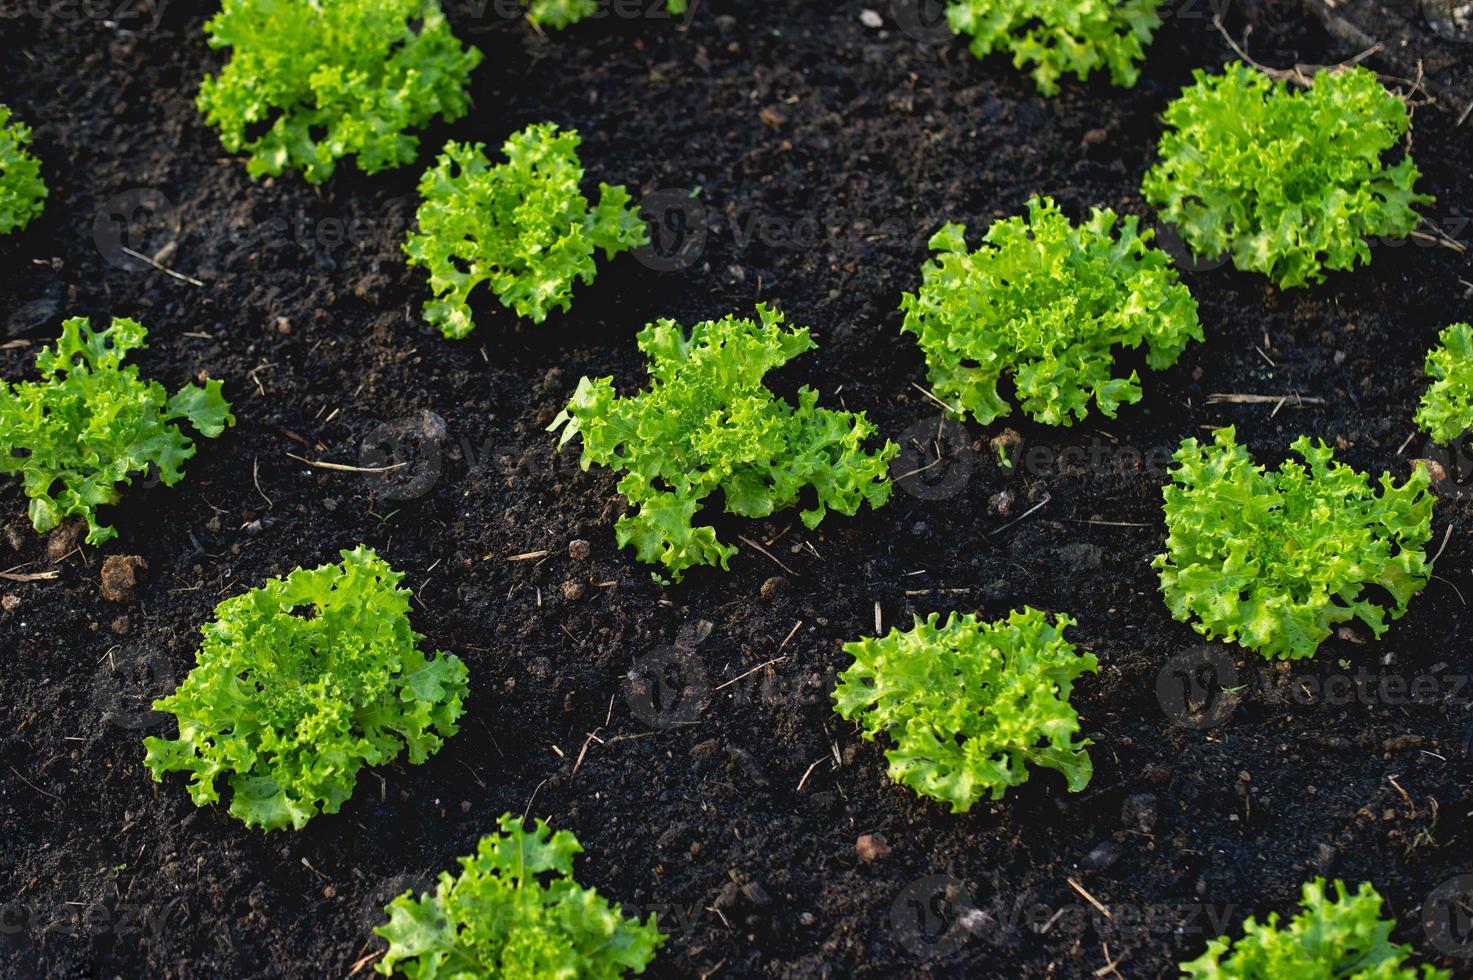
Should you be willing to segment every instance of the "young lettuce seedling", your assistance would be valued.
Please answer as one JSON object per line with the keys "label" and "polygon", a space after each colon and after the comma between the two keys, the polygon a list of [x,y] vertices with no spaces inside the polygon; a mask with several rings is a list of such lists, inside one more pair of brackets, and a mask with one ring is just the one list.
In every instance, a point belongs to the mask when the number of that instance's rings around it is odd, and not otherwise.
{"label": "young lettuce seedling", "polygon": [[1012,411],[997,388],[1008,377],[1022,411],[1043,424],[1068,426],[1087,415],[1091,399],[1102,414],[1114,418],[1120,404],[1141,400],[1139,376],[1114,377],[1116,350],[1147,346],[1147,365],[1158,371],[1175,364],[1189,340],[1203,340],[1195,302],[1163,251],[1150,246],[1151,231],[1138,231],[1138,218],[1126,216],[1116,233],[1117,213],[1097,207],[1083,226],[1072,225],[1050,198],[1030,199],[1027,219],[1017,216],[993,223],[976,252],[967,250],[964,226],[948,223],[929,242],[936,256],[924,266],[920,291],[902,297],[903,331],[913,334],[926,358],[933,393],[959,414],[970,414],[984,425]]}
{"label": "young lettuce seedling", "polygon": [[1353,895],[1339,879],[1333,883],[1335,897],[1327,896],[1323,877],[1303,885],[1300,909],[1285,927],[1280,927],[1278,913],[1271,913],[1262,925],[1251,916],[1243,922],[1244,935],[1233,942],[1224,937],[1212,940],[1201,957],[1179,965],[1186,980],[1355,980],[1449,980],[1450,973],[1423,964],[1419,970],[1405,964],[1413,948],[1389,942],[1396,920],[1381,918],[1382,898],[1370,883],[1362,883]]}
{"label": "young lettuce seedling", "polygon": [[211,48],[230,48],[231,58],[219,75],[205,78],[196,101],[207,122],[220,130],[221,141],[229,152],[248,151],[247,171],[253,178],[296,169],[311,184],[330,180],[340,159],[353,156],[362,172],[370,174],[414,161],[420,142],[409,130],[423,127],[438,117],[453,121],[466,113],[470,101],[465,89],[471,71],[483,57],[477,49],[463,47],[450,30],[438,0],[224,0],[220,10],[205,26]]}
{"label": "young lettuce seedling", "polygon": [[867,452],[863,445],[877,430],[864,414],[817,408],[818,392],[806,386],[799,391],[797,406],[776,398],[763,384],[766,374],[816,346],[807,328],[785,327],[783,314],[758,304],[758,322],[733,316],[697,324],[689,332],[668,318],[646,326],[637,337],[639,347],[649,358],[650,389],[628,398],[616,396],[611,378],[581,379],[571,402],[548,429],[562,429],[560,447],[579,435],[583,439],[582,468],[597,463],[625,473],[617,488],[636,510],[621,517],[615,527],[618,546],[634,545],[640,561],[660,564],[678,582],[688,567],[719,564],[724,569],[737,548],[719,542],[714,527],[691,524],[710,496],[721,491],[727,513],[757,519],[796,504],[807,487],[814,502],[800,515],[807,528],[816,528],[830,508],[851,517],[866,501],[874,509],[889,500],[891,487],[887,466],[899,448],[888,440],[878,452]]}
{"label": "young lettuce seedling", "polygon": [[122,365],[130,351],[146,347],[146,329],[134,319],[115,318],[105,330],[93,331],[87,318],[66,319],[55,349],[43,349],[36,359],[40,382],[0,383],[0,474],[20,474],[29,500],[29,515],[36,532],[45,533],[71,515],[83,516],[88,525],[87,543],[99,545],[116,536],[116,529],[98,522],[97,508],[118,503],[134,475],[156,469],[162,483],[171,486],[183,479],[182,465],[196,453],[195,445],[175,423],[187,420],[203,437],[214,438],[235,422],[218,380],[207,381],[204,386],[186,385],[171,397],[159,383],[140,381],[137,365]]}
{"label": "young lettuce seedling", "polygon": [[1157,12],[1162,0],[950,0],[945,11],[952,32],[971,36],[970,51],[980,59],[997,50],[1011,52],[1014,67],[1021,69],[1032,64],[1032,75],[1039,91],[1048,97],[1058,93],[1058,79],[1071,72],[1081,81],[1094,70],[1107,69],[1114,85],[1131,88],[1137,80],[1144,50],[1162,22]]}
{"label": "young lettuce seedling", "polygon": [[1286,460],[1276,472],[1265,472],[1236,441],[1233,427],[1217,429],[1211,446],[1187,438],[1176,453],[1171,485],[1164,487],[1167,551],[1154,559],[1164,597],[1173,616],[1209,638],[1222,637],[1274,659],[1311,658],[1336,624],[1359,618],[1378,638],[1404,613],[1411,598],[1427,584],[1432,573],[1424,548],[1430,538],[1433,503],[1427,470],[1419,465],[1400,487],[1384,473],[1377,494],[1366,475],[1333,460],[1333,450],[1302,436],[1290,446],[1309,466]]}
{"label": "young lettuce seedling", "polygon": [[1167,107],[1158,161],[1143,179],[1142,193],[1177,229],[1194,254],[1213,260],[1228,252],[1237,268],[1267,274],[1281,289],[1324,281],[1324,270],[1347,270],[1371,260],[1367,238],[1405,238],[1419,222],[1414,206],[1435,200],[1412,189],[1420,173],[1409,155],[1387,168],[1382,159],[1407,133],[1411,119],[1405,103],[1383,86],[1373,72],[1357,67],[1341,73],[1319,72],[1308,90],[1300,93],[1241,63],[1231,63],[1217,76],[1197,69],[1194,84]]}
{"label": "young lettuce seedling", "polygon": [[1097,658],[1079,653],[1062,635],[1075,621],[1059,614],[1050,623],[1043,612],[1026,607],[995,623],[980,622],[976,616],[951,614],[940,627],[936,612],[903,633],[897,629],[882,638],[868,638],[846,644],[844,648],[855,663],[839,675],[833,697],[838,715],[861,723],[866,741],[885,733],[894,745],[886,751],[891,779],[924,796],[951,804],[952,812],[966,812],[987,792],[994,801],[1029,778],[1029,766],[1056,769],[1065,776],[1070,792],[1084,789],[1092,775],[1092,763],[1085,749],[1090,740],[1074,740],[1081,726],[1070,702],[1074,681],[1084,673],[1098,671]]}
{"label": "young lettuce seedling", "polygon": [[214,621],[204,626],[196,666],[174,693],[153,703],[153,709],[177,716],[178,739],[145,738],[146,764],[157,782],[168,772],[189,772],[191,797],[197,806],[219,802],[218,778],[224,775],[232,792],[229,812],[247,824],[269,831],[290,826],[299,830],[319,812],[334,814],[352,794],[360,768],[388,763],[407,748],[410,764],[421,764],[455,733],[468,687],[466,666],[454,655],[439,653],[432,659],[417,651],[422,637],[409,627],[409,591],[398,587],[401,577],[369,548],[342,551],[342,564],[300,570],[218,604]]}
{"label": "young lettuce seedling", "polygon": [[31,129],[18,121],[12,122],[12,113],[8,107],[0,104],[0,236],[22,228],[42,212],[44,199],[48,196],[48,190],[40,174],[40,162],[26,148],[31,139]]}
{"label": "young lettuce seedling", "polygon": [[1473,327],[1466,323],[1456,323],[1445,328],[1439,336],[1439,346],[1427,354],[1424,371],[1435,380],[1422,397],[1415,418],[1417,425],[1439,443],[1446,444],[1457,439],[1473,427]]}
{"label": "young lettuce seedling", "polygon": [[395,898],[385,909],[390,919],[373,931],[388,941],[388,950],[374,968],[383,975],[402,975],[414,980],[473,978],[615,980],[629,973],[641,974],[665,940],[652,913],[644,923],[625,918],[618,903],[610,903],[593,889],[580,886],[573,877],[573,857],[584,850],[570,831],[554,832],[540,819],[531,832],[525,831],[522,820],[507,813],[499,819],[500,832],[482,838],[474,855],[459,858],[460,875],[441,872],[434,892],[415,898],[412,891]]}
{"label": "young lettuce seedling", "polygon": [[599,204],[592,206],[580,188],[584,173],[576,152],[581,139],[575,131],[560,131],[554,123],[535,124],[512,136],[502,148],[508,162],[492,166],[480,144],[447,143],[435,166],[425,172],[419,184],[418,232],[412,230],[405,245],[410,264],[427,268],[434,298],[424,305],[424,318],[453,340],[467,336],[474,327],[467,296],[485,281],[504,305],[537,324],[544,321],[552,308],[570,309],[574,282],[592,283],[595,276],[594,250],[603,249],[605,259],[649,242],[646,229],[624,186],[601,184]]}

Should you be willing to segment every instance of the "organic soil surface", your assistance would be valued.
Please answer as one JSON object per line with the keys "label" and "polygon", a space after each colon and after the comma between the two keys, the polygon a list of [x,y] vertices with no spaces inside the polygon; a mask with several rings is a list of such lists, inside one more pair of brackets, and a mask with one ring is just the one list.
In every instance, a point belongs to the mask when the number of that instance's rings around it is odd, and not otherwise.
{"label": "organic soil surface", "polygon": [[[202,374],[224,379],[239,425],[201,448],[177,488],[135,486],[111,515],[121,535],[100,550],[34,534],[16,480],[0,487],[6,570],[55,578],[1,582],[0,973],[8,977],[342,977],[371,970],[384,903],[452,866],[507,811],[547,818],[580,838],[579,879],[641,914],[657,911],[670,938],[648,973],[664,977],[1165,976],[1247,915],[1292,911],[1302,882],[1319,874],[1375,884],[1417,956],[1470,976],[1463,939],[1423,928],[1435,887],[1469,870],[1472,577],[1465,459],[1447,457],[1433,526],[1438,575],[1379,643],[1345,630],[1310,661],[1280,667],[1226,647],[1238,680],[1207,717],[1175,710],[1172,692],[1207,662],[1196,633],[1169,617],[1149,561],[1162,547],[1163,458],[1184,438],[1230,423],[1261,461],[1276,465],[1300,432],[1329,441],[1354,466],[1403,478],[1430,449],[1412,426],[1425,352],[1449,321],[1473,318],[1473,262],[1442,239],[1468,244],[1473,127],[1435,105],[1416,109],[1413,147],[1439,235],[1376,246],[1371,266],[1289,293],[1221,264],[1185,263],[1207,336],[1167,372],[1143,373],[1144,401],[1064,430],[1015,419],[1011,469],[990,445],[1005,427],[941,426],[914,344],[898,332],[900,294],[917,286],[929,236],[948,219],[981,230],[1045,192],[1077,219],[1095,204],[1149,217],[1138,189],[1160,131],[1159,112],[1199,68],[1232,56],[1204,3],[1171,8],[1134,89],[1071,82],[1049,100],[1003,58],[975,59],[907,5],[847,3],[703,0],[684,22],[612,15],[545,37],[488,4],[447,3],[458,36],[483,48],[470,117],[423,133],[422,162],[448,137],[499,145],[512,131],[543,119],[579,129],[590,182],[624,183],[659,222],[656,249],[605,263],[568,313],[530,327],[480,293],[472,338],[449,343],[421,321],[425,276],[403,261],[419,165],[368,178],[347,165],[321,189],[292,178],[252,182],[193,107],[199,79],[224,62],[201,33],[213,4],[58,4],[0,5],[0,99],[33,127],[52,197],[30,229],[0,239],[0,376],[34,377],[33,358],[68,315],[139,317],[152,331],[138,364],[172,390]],[[142,765],[144,735],[173,733],[173,718],[147,710],[191,668],[200,627],[222,599],[364,542],[408,576],[415,628],[471,668],[463,730],[424,766],[391,765],[362,774],[351,802],[298,833],[250,831],[219,807],[195,808],[178,776],[155,784]],[[791,511],[764,522],[720,521],[723,539],[743,544],[728,573],[704,568],[668,588],[614,544],[615,475],[579,467],[545,430],[584,374],[643,383],[634,334],[648,320],[750,313],[757,302],[775,303],[821,343],[774,379],[784,395],[811,382],[829,405],[863,410],[905,448],[892,504],[807,531]],[[1096,772],[1080,794],[1046,770],[999,801],[957,816],[886,779],[883,744],[863,742],[828,701],[844,642],[938,610],[999,616],[1024,603],[1076,617],[1070,637],[1102,664],[1075,689]],[[1225,24],[1264,65],[1331,64],[1353,55],[1295,3],[1236,7]],[[143,557],[148,569],[133,596],[101,597],[101,565],[110,555]],[[402,468],[376,475],[309,467],[303,460]],[[1258,404],[1211,399],[1222,393],[1288,397]]]}

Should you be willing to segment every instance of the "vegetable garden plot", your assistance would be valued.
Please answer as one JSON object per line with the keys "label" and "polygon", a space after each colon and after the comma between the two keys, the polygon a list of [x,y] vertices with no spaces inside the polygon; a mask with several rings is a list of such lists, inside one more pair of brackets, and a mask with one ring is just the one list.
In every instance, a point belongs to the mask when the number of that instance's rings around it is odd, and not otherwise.
{"label": "vegetable garden plot", "polygon": [[[0,77],[0,420],[2,702],[0,971],[9,976],[1057,976],[1466,975],[1473,961],[1457,912],[1473,890],[1462,844],[1470,814],[1469,489],[1470,142],[1460,109],[1292,5],[1254,4],[1206,19],[1165,3],[1027,6],[956,0],[939,20],[916,4],[514,3],[227,0],[201,9],[34,7],[0,20],[0,46],[25,67]],[[1436,65],[1473,63],[1453,41]]]}

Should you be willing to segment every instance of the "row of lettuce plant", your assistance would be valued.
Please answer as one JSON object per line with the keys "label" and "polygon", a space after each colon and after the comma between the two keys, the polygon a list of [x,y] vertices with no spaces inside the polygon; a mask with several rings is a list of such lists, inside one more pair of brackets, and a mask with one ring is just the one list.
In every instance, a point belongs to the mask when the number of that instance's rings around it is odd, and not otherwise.
{"label": "row of lettuce plant", "polygon": [[[219,802],[223,777],[233,816],[270,832],[340,810],[364,766],[427,759],[454,733],[469,687],[466,666],[451,654],[420,654],[399,574],[362,546],[335,565],[295,572],[219,604],[186,682],[154,706],[177,717],[179,738],[145,740],[153,776],[187,771],[196,804]],[[620,398],[610,378],[584,379],[551,428],[582,443],[582,464],[614,468],[631,509],[616,524],[616,541],[676,581],[694,566],[725,565],[736,549],[694,519],[715,493],[737,517],[763,518],[808,498],[805,525],[888,501],[893,442],[869,449],[877,428],[860,412],[824,410],[810,387],[789,404],[765,388],[764,376],[815,345],[809,333],[762,305],[755,320],[730,316],[686,329],[669,320],[647,325],[636,340],[649,361],[649,390]],[[1062,426],[1142,399],[1139,375],[1115,376],[1118,351],[1144,347],[1150,369],[1168,369],[1202,333],[1195,300],[1137,218],[1098,208],[1076,225],[1048,198],[1030,199],[1025,216],[993,223],[974,252],[959,224],[935,234],[919,290],[902,298],[903,326],[924,352],[934,396],[985,425],[1012,412],[999,385],[1038,423]],[[1400,485],[1383,473],[1378,486],[1304,437],[1292,446],[1308,465],[1256,466],[1229,428],[1181,445],[1165,496],[1167,551],[1155,559],[1170,612],[1207,636],[1236,642],[1267,657],[1311,657],[1337,624],[1357,618],[1379,637],[1429,579],[1431,497],[1423,468]],[[1321,73],[1302,93],[1238,63],[1213,76],[1203,72],[1166,111],[1167,131],[1141,191],[1200,257],[1224,256],[1288,289],[1370,261],[1369,237],[1405,237],[1417,223],[1416,164],[1382,160],[1411,125],[1405,105],[1365,69]],[[206,31],[232,60],[200,89],[199,108],[254,178],[294,170],[314,184],[329,179],[345,156],[369,174],[416,159],[416,128],[468,112],[467,82],[481,55],[457,42],[434,0],[227,0]],[[1026,780],[1031,767],[1057,769],[1077,792],[1093,772],[1071,696],[1074,681],[1099,665],[1062,637],[1072,619],[1025,608],[994,624],[954,614],[844,646],[854,660],[834,691],[835,711],[885,739],[891,779],[961,812]],[[449,143],[420,181],[419,221],[404,250],[431,278],[424,318],[452,339],[474,330],[469,295],[483,282],[514,313],[538,324],[596,275],[595,262],[648,242],[626,188],[601,184],[597,204],[584,197],[578,133],[546,123],[515,133],[494,166],[480,144]],[[42,380],[5,386],[0,471],[21,475],[38,532],[76,515],[98,545],[117,533],[97,516],[140,471],[174,484],[195,450],[180,421],[211,439],[235,422],[217,380],[170,395],[122,361],[146,336],[136,321],[119,319],[103,332],[74,317],[37,361]],[[391,902],[380,971],[414,976],[616,976],[643,969],[665,937],[572,881],[573,836],[509,816],[433,893]],[[1048,95],[1062,76],[1107,68],[1116,84],[1133,85],[1159,4],[1033,4],[957,0],[947,18],[979,56],[1005,48]],[[1192,976],[1305,975],[1295,970],[1370,964],[1387,976],[1412,976],[1370,885],[1329,898],[1316,880],[1288,928],[1248,920],[1240,941],[1219,940],[1182,969]],[[1415,422],[1442,442],[1473,426],[1473,328],[1455,323],[1427,357],[1428,388]],[[47,193],[25,129],[0,106],[0,234],[25,227]],[[560,28],[596,12],[593,0],[531,0],[529,21]]]}

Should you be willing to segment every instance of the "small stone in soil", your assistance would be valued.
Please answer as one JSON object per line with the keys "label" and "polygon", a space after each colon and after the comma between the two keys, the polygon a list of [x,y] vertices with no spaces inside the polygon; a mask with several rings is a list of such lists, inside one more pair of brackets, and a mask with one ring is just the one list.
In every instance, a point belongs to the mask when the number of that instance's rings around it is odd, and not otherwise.
{"label": "small stone in soil", "polygon": [[579,539],[575,539],[568,544],[568,553],[570,558],[576,561],[584,561],[590,556],[591,550],[591,545],[587,540]]}
{"label": "small stone in soil", "polygon": [[873,863],[886,857],[892,852],[882,834],[864,834],[857,839],[855,847],[857,855],[867,863]]}
{"label": "small stone in soil", "polygon": [[1080,862],[1083,867],[1090,870],[1103,870],[1107,869],[1117,862],[1123,855],[1123,848],[1117,843],[1113,841],[1104,841],[1092,849]]}
{"label": "small stone in soil", "polygon": [[786,579],[781,576],[772,576],[764,581],[760,588],[760,596],[765,599],[770,599],[781,593],[788,584]]}
{"label": "small stone in soil", "polygon": [[1127,797],[1122,804],[1122,823],[1129,828],[1149,835],[1156,824],[1158,812],[1156,796],[1150,793],[1139,793]]}
{"label": "small stone in soil", "polygon": [[567,600],[574,601],[582,598],[585,592],[585,587],[583,583],[572,580],[569,580],[562,583],[561,590],[563,597]]}
{"label": "small stone in soil", "polygon": [[134,555],[113,555],[106,559],[102,567],[100,584],[103,598],[109,602],[122,603],[134,601],[148,569],[147,563],[142,557]]}
{"label": "small stone in soil", "polygon": [[87,530],[86,522],[80,518],[74,517],[66,520],[56,527],[47,537],[46,552],[49,560],[58,561],[70,554],[78,548]]}

